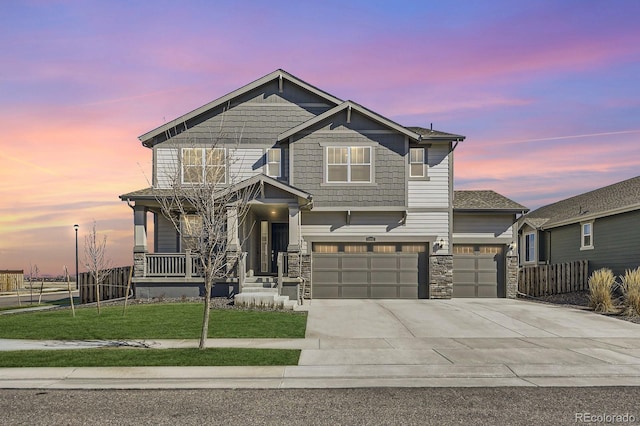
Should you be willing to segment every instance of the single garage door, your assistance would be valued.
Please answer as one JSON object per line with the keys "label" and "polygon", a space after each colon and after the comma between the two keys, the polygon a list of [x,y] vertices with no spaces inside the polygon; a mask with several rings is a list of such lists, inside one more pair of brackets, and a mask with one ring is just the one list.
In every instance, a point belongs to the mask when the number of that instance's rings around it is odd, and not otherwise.
{"label": "single garage door", "polygon": [[427,245],[411,243],[314,243],[312,258],[312,297],[333,299],[344,298],[406,299],[427,298],[427,282],[428,272]]}
{"label": "single garage door", "polygon": [[499,245],[453,245],[453,297],[461,297],[471,298],[475,297],[486,298],[505,297],[504,248]]}

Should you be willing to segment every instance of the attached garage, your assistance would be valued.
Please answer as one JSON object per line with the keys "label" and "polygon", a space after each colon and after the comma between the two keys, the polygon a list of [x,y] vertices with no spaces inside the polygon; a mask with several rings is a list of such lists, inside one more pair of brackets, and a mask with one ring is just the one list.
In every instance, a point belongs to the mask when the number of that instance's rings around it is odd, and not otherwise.
{"label": "attached garage", "polygon": [[428,264],[427,243],[313,243],[312,258],[312,297],[320,299],[339,299],[343,298],[364,299],[412,299],[428,297]]}
{"label": "attached garage", "polygon": [[464,298],[488,298],[505,297],[505,258],[503,245],[484,245],[458,244],[453,246],[453,297]]}

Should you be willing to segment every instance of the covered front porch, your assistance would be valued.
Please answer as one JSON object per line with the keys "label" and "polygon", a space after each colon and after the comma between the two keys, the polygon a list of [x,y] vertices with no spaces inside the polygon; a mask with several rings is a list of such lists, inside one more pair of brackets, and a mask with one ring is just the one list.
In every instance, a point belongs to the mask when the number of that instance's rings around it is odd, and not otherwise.
{"label": "covered front porch", "polygon": [[[278,296],[285,294],[297,297],[300,272],[300,210],[312,208],[311,195],[264,175],[260,175],[243,184],[259,184],[259,189],[244,209],[231,205],[227,206],[225,219],[227,236],[225,249],[227,266],[226,271],[216,281],[212,295],[230,297],[241,293],[254,292],[259,287],[276,289]],[[159,205],[150,188],[145,194],[134,193],[121,196],[132,208],[134,216],[134,272],[132,281],[136,290],[136,297],[187,297],[204,296],[204,280],[198,255],[186,249],[181,232],[163,216]],[[149,245],[149,215],[153,218],[153,245]],[[293,261],[294,267],[289,267]]]}

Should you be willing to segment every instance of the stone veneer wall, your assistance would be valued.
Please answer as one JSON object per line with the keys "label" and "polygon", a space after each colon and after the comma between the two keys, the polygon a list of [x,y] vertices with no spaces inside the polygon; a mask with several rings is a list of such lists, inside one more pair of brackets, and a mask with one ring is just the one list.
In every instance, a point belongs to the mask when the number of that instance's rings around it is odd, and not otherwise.
{"label": "stone veneer wall", "polygon": [[453,289],[453,255],[433,255],[429,257],[430,265],[430,271],[429,294],[429,299],[449,299],[452,297]]}
{"label": "stone veneer wall", "polygon": [[145,253],[143,252],[134,252],[134,267],[133,276],[136,277],[143,277],[144,275],[145,263]]}
{"label": "stone veneer wall", "polygon": [[303,281],[300,286],[301,298],[311,299],[311,255],[307,254],[301,254],[298,252],[288,252],[288,278],[303,278]]}
{"label": "stone veneer wall", "polygon": [[519,271],[518,260],[518,256],[506,256],[506,269],[507,267],[506,276],[506,297],[508,298],[515,299],[517,296]]}
{"label": "stone veneer wall", "polygon": [[296,278],[300,277],[300,252],[288,252],[288,260],[287,264],[288,268],[288,278]]}
{"label": "stone veneer wall", "polygon": [[301,285],[300,290],[302,293],[302,298],[311,299],[311,254],[304,254],[306,255],[301,255],[302,259],[302,267],[301,276],[304,280],[303,284]]}

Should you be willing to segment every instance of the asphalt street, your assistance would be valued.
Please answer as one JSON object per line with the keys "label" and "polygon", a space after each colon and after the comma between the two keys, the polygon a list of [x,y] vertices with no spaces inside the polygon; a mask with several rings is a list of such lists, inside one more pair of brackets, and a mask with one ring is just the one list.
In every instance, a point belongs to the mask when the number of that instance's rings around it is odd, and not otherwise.
{"label": "asphalt street", "polygon": [[96,391],[0,390],[0,423],[10,425],[98,424],[105,425],[199,425],[205,424],[246,425],[342,425],[375,424],[396,425],[451,425],[455,424],[480,425],[500,425],[627,424],[640,423],[640,387],[608,388],[505,388],[401,388],[258,390],[161,390],[139,391],[108,390]]}

